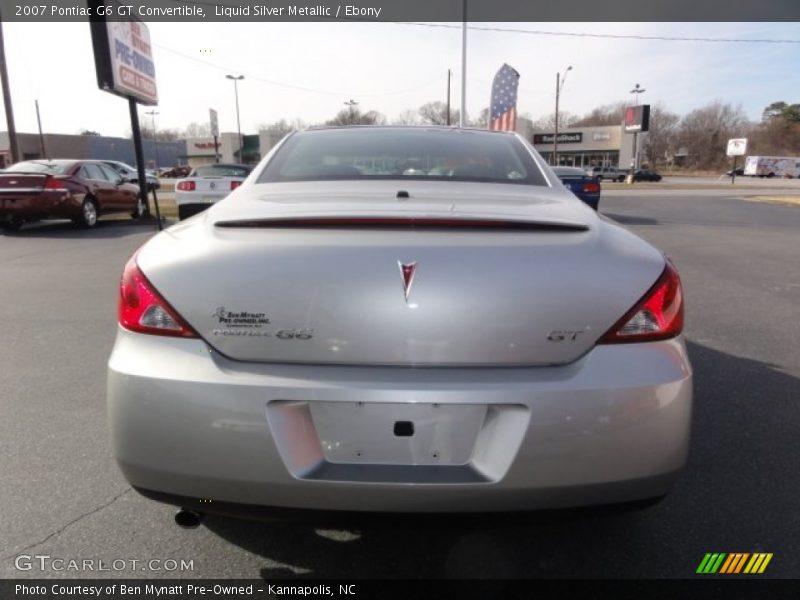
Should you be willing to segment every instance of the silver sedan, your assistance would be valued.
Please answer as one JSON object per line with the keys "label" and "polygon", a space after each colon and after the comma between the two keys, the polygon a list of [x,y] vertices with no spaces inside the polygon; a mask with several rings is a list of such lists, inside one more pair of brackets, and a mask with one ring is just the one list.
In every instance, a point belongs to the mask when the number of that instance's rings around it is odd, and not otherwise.
{"label": "silver sedan", "polygon": [[247,514],[284,508],[350,511],[450,512],[523,510],[652,499],[666,494],[686,463],[691,421],[692,373],[682,337],[683,299],[678,273],[662,253],[617,224],[596,213],[565,189],[529,143],[516,134],[452,128],[371,127],[309,130],[288,135],[232,194],[206,211],[155,236],[128,261],[121,284],[117,338],[108,370],[108,400],[114,454],[127,480],[144,495],[183,507],[183,524],[195,524],[202,510]]}

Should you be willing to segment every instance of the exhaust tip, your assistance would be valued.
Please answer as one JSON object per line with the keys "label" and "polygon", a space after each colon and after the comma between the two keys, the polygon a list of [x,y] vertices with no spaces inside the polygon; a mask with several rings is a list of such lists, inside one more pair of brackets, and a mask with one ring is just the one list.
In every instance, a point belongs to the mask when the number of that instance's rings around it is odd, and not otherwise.
{"label": "exhaust tip", "polygon": [[184,508],[180,508],[175,514],[174,519],[176,524],[182,528],[189,529],[197,528],[202,522],[204,515],[196,511]]}

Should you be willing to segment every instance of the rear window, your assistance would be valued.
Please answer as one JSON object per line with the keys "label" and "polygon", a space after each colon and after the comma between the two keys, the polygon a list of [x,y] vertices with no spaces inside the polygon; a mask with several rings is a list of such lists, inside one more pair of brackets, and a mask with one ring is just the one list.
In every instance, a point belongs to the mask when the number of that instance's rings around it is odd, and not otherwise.
{"label": "rear window", "polygon": [[243,166],[227,165],[208,165],[195,168],[191,175],[191,176],[202,177],[233,177],[246,178],[251,169]]}
{"label": "rear window", "polygon": [[67,173],[74,164],[73,162],[49,162],[25,161],[13,165],[6,170],[6,172],[39,173],[63,175]]}
{"label": "rear window", "polygon": [[547,182],[525,146],[512,136],[485,132],[455,129],[428,129],[354,128],[300,132],[293,135],[281,146],[260,177],[259,182],[338,180],[411,179],[491,182],[547,186]]}

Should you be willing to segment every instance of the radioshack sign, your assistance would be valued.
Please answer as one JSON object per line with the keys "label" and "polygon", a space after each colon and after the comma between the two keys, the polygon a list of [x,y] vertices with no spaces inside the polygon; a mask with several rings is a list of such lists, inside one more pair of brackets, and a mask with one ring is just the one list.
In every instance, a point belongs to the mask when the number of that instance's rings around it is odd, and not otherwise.
{"label": "radioshack sign", "polygon": [[[581,143],[583,140],[583,132],[572,132],[570,133],[560,133],[558,136],[558,144],[573,143]],[[555,139],[554,134],[534,134],[534,145],[553,144]]]}
{"label": "radioshack sign", "polygon": [[91,21],[92,39],[95,57],[98,85],[102,90],[133,99],[142,104],[149,105],[158,105],[155,68],[153,60],[149,31],[144,23],[137,21],[98,21]]}

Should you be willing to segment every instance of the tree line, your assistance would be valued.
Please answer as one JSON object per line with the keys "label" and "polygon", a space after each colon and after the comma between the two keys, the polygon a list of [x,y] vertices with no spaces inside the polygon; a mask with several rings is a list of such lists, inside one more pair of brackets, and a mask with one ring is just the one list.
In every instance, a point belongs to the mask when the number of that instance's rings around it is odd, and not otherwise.
{"label": "tree line", "polygon": [[[651,105],[649,133],[642,140],[642,163],[655,167],[679,163],[691,169],[719,169],[729,164],[725,152],[728,139],[748,137],[748,155],[800,156],[800,103],[790,104],[784,101],[776,101],[765,107],[760,122],[753,122],[748,119],[742,107],[717,99],[682,116],[670,110],[660,103]],[[448,106],[442,101],[431,101],[415,109],[407,109],[391,120],[377,110],[363,110],[357,105],[350,105],[336,113],[332,118],[322,123],[308,123],[300,119],[284,119],[259,125],[258,132],[268,132],[275,140],[294,130],[317,125],[339,126],[356,125],[448,125]],[[559,112],[559,128],[618,125],[622,123],[627,102],[621,101],[597,107],[581,116],[564,111]],[[189,137],[210,137],[210,124],[193,122],[184,129],[159,129],[155,132],[142,123],[142,137],[161,141],[173,141]],[[534,131],[553,132],[555,123],[554,113],[534,120],[528,113],[520,116],[532,122]],[[483,108],[477,116],[466,120],[467,126],[483,128],[488,126],[488,108]],[[449,123],[455,125],[459,123],[460,112],[456,109],[450,109]],[[84,130],[83,135],[100,135],[96,132]]]}

